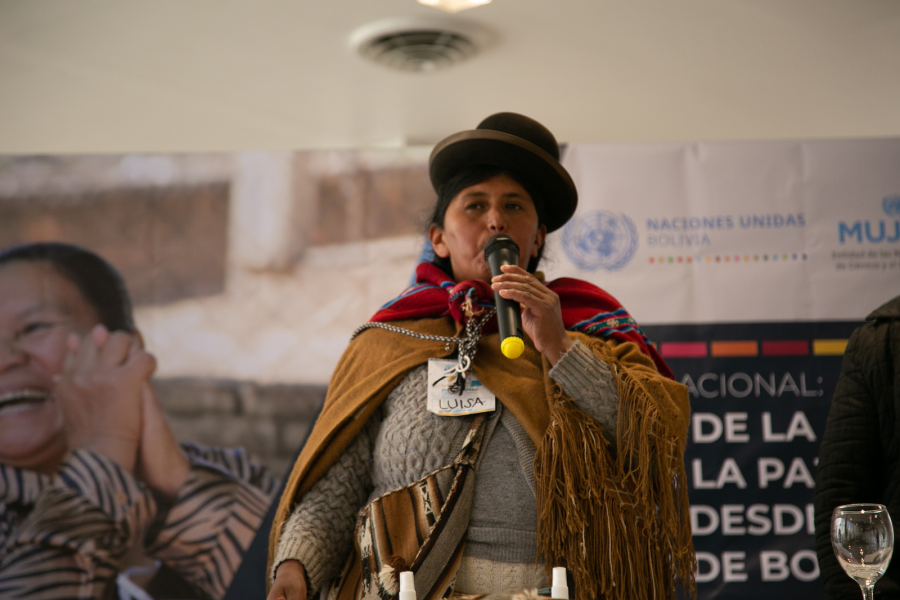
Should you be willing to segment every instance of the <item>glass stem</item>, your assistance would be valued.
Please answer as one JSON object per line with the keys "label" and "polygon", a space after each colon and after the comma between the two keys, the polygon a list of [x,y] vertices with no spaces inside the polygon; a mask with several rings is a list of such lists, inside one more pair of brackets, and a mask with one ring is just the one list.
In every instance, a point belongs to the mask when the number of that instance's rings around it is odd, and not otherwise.
{"label": "glass stem", "polygon": [[863,596],[864,600],[873,600],[874,596],[873,597],[874,591],[874,585],[870,585],[860,584],[863,592]]}

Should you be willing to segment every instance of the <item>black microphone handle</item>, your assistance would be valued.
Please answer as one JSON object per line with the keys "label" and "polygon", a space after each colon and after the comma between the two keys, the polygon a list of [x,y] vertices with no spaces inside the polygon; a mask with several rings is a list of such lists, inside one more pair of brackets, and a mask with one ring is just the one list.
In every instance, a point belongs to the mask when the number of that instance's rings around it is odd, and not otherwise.
{"label": "black microphone handle", "polygon": [[[495,290],[494,295],[497,312],[497,318],[501,342],[508,337],[517,337],[524,340],[522,332],[520,308],[519,303],[502,297]],[[518,265],[518,255],[505,247],[495,251],[488,256],[488,262],[493,276],[502,275],[501,265]]]}

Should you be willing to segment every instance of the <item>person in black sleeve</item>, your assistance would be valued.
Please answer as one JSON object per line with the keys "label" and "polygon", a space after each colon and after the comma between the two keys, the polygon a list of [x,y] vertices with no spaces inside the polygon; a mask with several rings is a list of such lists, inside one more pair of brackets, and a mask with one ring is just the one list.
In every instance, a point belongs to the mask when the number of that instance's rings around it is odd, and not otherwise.
{"label": "person in black sleeve", "polygon": [[[866,323],[853,332],[846,349],[842,369],[828,417],[819,453],[815,493],[816,546],[822,582],[828,599],[859,597],[859,585],[847,576],[835,557],[830,538],[831,515],[834,508],[840,505],[854,503],[878,503],[886,506],[893,519],[900,517],[900,435],[896,426],[900,413],[900,295],[869,314]],[[875,598],[900,598],[900,561],[895,559],[875,587]]]}

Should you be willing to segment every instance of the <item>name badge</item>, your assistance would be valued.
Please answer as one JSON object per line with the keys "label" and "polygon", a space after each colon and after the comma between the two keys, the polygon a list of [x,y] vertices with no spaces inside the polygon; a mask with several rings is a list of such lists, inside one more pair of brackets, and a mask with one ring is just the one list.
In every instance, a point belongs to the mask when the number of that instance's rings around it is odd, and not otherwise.
{"label": "name badge", "polygon": [[458,364],[456,360],[440,359],[429,359],[428,366],[428,386],[427,409],[432,413],[443,416],[460,416],[471,415],[495,410],[496,402],[495,396],[470,372],[467,378],[465,388],[461,395],[450,391],[448,387],[456,375],[454,368]]}

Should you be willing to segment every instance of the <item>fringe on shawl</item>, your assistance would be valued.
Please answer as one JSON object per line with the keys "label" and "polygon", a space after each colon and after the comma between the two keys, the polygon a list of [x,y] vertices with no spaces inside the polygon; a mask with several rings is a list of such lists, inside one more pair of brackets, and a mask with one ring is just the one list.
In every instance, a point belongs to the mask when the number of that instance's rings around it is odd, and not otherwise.
{"label": "fringe on shawl", "polygon": [[667,397],[662,383],[640,373],[617,368],[607,347],[599,343],[591,348],[605,360],[616,375],[619,400],[616,460],[601,429],[594,419],[577,408],[556,385],[551,404],[551,423],[537,453],[535,464],[538,516],[538,552],[546,561],[547,567],[564,566],[573,573],[575,586],[573,598],[578,600],[613,599],[675,599],[677,584],[692,597],[696,597],[696,561],[692,543],[683,455],[685,442],[677,427],[687,417],[677,414],[672,404],[652,400]]}

